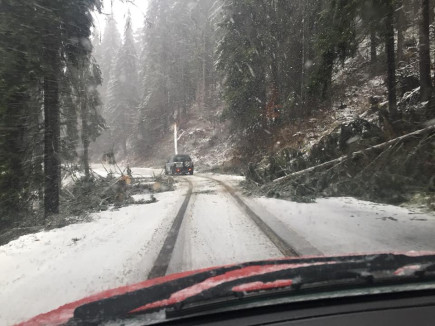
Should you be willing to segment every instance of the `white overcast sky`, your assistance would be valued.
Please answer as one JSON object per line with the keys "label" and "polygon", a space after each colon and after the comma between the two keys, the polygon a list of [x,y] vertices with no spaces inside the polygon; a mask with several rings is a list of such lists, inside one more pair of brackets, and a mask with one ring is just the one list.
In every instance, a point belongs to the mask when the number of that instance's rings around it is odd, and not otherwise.
{"label": "white overcast sky", "polygon": [[146,14],[148,0],[103,0],[103,5],[102,14],[96,14],[94,23],[96,28],[102,32],[104,31],[105,22],[107,15],[113,11],[116,20],[118,24],[118,28],[121,34],[123,34],[125,19],[127,15],[129,9],[132,17],[132,22],[134,31],[143,26],[144,18]]}

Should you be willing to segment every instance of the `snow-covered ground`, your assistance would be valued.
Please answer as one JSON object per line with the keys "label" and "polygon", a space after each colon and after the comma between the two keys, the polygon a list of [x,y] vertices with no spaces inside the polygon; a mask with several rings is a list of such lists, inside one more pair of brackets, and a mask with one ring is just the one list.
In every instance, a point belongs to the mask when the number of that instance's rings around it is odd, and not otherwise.
{"label": "snow-covered ground", "polygon": [[435,250],[435,216],[395,206],[385,205],[349,198],[331,198],[319,199],[314,203],[308,204],[291,202],[283,200],[264,198],[258,198],[254,201],[261,205],[288,228],[295,232],[324,254],[339,254],[380,251],[414,251]]}
{"label": "snow-covered ground", "polygon": [[[325,254],[338,254],[395,251],[416,251],[435,250],[435,214],[389,205],[381,204],[349,198],[327,198],[317,199],[315,203],[299,203],[269,198],[245,198],[244,200],[268,225],[302,255]],[[203,174],[222,181],[236,189],[238,184],[244,178],[239,176],[212,174]]]}
{"label": "snow-covered ground", "polygon": [[199,177],[191,179],[194,186],[194,192],[188,209],[186,213],[174,251],[174,255],[168,270],[168,274],[183,271],[195,270],[200,268],[249,261],[282,257],[281,253],[242,210],[230,195],[224,191],[223,187],[213,181]]}
{"label": "snow-covered ground", "polygon": [[182,187],[179,191],[156,194],[158,202],[153,204],[132,206],[111,211],[94,214],[92,222],[67,226],[61,229],[24,236],[0,248],[0,325],[9,325],[32,317],[38,314],[52,310],[62,305],[111,288],[143,281],[147,276],[154,262],[183,199],[185,191]]}
{"label": "snow-covered ground", "polygon": [[[107,289],[143,281],[152,267],[170,227],[185,197],[188,179],[193,183],[193,193],[178,236],[168,273],[232,263],[281,257],[280,252],[238,205],[236,201],[217,182],[203,177],[213,177],[236,189],[241,177],[211,174],[178,177],[177,191],[157,194],[158,202],[147,205],[140,205],[94,214],[91,222],[67,226],[63,228],[24,236],[0,248],[0,325],[9,325],[51,310],[64,304]],[[302,254],[336,254],[361,252],[386,251],[435,250],[435,216],[412,211],[399,207],[376,204],[348,198],[319,199],[316,203],[304,204],[265,198],[243,198],[245,202],[272,228]],[[160,170],[133,168],[133,176],[151,176]],[[93,166],[96,172],[104,175],[105,171],[101,166]]]}
{"label": "snow-covered ground", "polygon": [[[127,167],[121,164],[117,165],[101,164],[92,164],[91,167],[94,172],[99,175],[105,177],[110,172],[116,175],[120,175],[121,173],[126,174]],[[163,169],[158,169],[139,167],[131,167],[132,175],[135,177],[151,177],[160,175],[163,171]]]}

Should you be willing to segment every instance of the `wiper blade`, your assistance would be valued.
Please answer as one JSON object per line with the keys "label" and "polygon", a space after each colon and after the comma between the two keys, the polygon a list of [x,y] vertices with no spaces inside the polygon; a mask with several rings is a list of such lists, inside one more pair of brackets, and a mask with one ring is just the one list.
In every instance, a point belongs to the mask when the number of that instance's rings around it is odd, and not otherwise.
{"label": "wiper blade", "polygon": [[328,290],[339,290],[347,288],[401,284],[426,280],[435,280],[435,264],[412,265],[412,272],[402,274],[398,272],[407,266],[397,269],[390,269],[386,270],[378,268],[367,270],[363,263],[338,263],[336,264],[328,264],[284,270],[268,273],[264,275],[257,275],[227,282],[202,292],[197,295],[188,298],[168,311],[171,317],[190,314],[194,311],[196,307],[201,307],[200,311],[207,310],[207,305],[216,307],[221,303],[225,303],[231,295],[237,300],[243,298],[250,298],[256,300],[263,295],[270,299],[274,293],[279,296],[300,293],[318,292]]}
{"label": "wiper blade", "polygon": [[[401,279],[413,277],[424,277],[435,270],[435,255],[417,256],[398,254],[376,254],[338,257],[295,258],[271,261],[255,262],[219,268],[202,272],[189,276],[180,278],[121,295],[86,304],[77,308],[74,312],[73,324],[79,324],[83,322],[95,322],[130,316],[135,313],[146,313],[164,309],[179,311],[186,305],[202,305],[217,299],[239,298],[244,296],[243,286],[261,283],[266,285],[257,287],[259,291],[267,289],[267,284],[272,289],[285,287],[292,291],[300,291],[302,287],[318,286],[345,283],[366,285],[383,280]],[[414,266],[414,273],[408,271],[407,275],[401,275],[400,270],[407,266]]]}

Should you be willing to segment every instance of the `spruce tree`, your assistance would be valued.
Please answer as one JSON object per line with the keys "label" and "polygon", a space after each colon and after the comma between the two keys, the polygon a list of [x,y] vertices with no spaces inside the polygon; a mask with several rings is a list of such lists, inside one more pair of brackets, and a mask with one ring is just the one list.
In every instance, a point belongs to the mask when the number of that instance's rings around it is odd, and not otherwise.
{"label": "spruce tree", "polygon": [[109,83],[107,109],[107,117],[113,141],[116,142],[117,147],[121,150],[124,157],[128,156],[127,147],[128,141],[134,136],[132,132],[134,124],[137,119],[137,107],[139,103],[139,87],[137,55],[134,40],[130,14],[127,17],[123,43],[112,67],[113,69]]}

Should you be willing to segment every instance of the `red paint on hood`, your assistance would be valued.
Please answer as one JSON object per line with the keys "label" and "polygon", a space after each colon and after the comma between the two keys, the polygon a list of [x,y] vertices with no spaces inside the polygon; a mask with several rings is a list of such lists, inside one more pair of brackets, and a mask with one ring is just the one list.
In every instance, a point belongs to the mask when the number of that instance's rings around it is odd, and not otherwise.
{"label": "red paint on hood", "polygon": [[47,326],[63,324],[73,317],[74,310],[78,307],[83,305],[89,303],[134,291],[144,288],[164,283],[169,281],[188,276],[198,273],[214,269],[214,268],[201,269],[203,270],[186,272],[149,280],[139,283],[105,291],[82,299],[62,306],[50,312],[39,315],[25,322],[23,322],[15,325],[18,326],[31,326],[42,325]]}
{"label": "red paint on hood", "polygon": [[[23,322],[15,325],[20,326],[25,326],[42,325],[47,326],[63,324],[73,317],[74,309],[85,304],[124,294],[192,275],[203,272],[213,270],[220,267],[213,267],[204,269],[175,274],[146,281],[139,283],[105,291],[82,299],[62,306],[50,312],[41,314],[25,322]],[[215,277],[211,277],[202,282],[181,290],[172,294],[169,299],[155,302],[133,310],[132,312],[136,312],[145,311],[149,309],[162,307],[180,302],[188,298],[201,292],[223,283],[241,278],[268,273],[285,269],[319,265],[333,264],[337,261],[320,262],[316,263],[305,263],[274,265],[272,261],[276,261],[281,259],[272,260],[270,265],[261,265],[247,266],[240,269],[234,270]],[[281,287],[290,286],[293,280],[278,280],[278,281],[267,283],[258,282],[245,284],[234,288],[233,291],[242,290],[245,292]],[[396,252],[387,254],[401,254],[411,256],[420,256],[434,254],[434,252],[425,251],[423,252]],[[349,257],[363,254],[327,256],[331,258]],[[305,257],[299,257],[294,259],[302,259],[319,258],[322,256],[309,256]],[[238,264],[222,266],[220,268],[224,267],[237,266]],[[370,253],[366,255],[383,254],[382,253]],[[395,272],[399,274],[403,271],[399,270]],[[284,260],[293,258],[281,258]]]}

